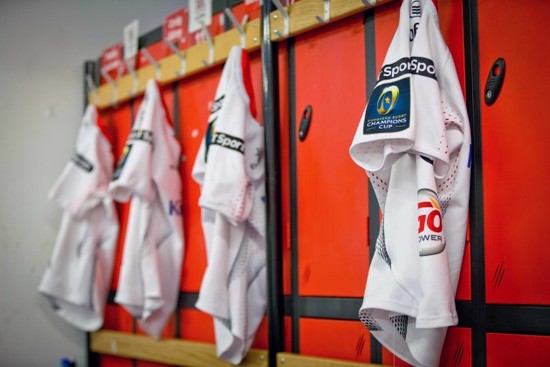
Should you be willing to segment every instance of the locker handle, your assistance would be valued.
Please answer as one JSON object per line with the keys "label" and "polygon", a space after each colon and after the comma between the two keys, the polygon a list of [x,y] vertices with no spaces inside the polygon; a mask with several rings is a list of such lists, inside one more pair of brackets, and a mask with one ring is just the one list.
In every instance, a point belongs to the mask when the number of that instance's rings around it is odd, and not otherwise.
{"label": "locker handle", "polygon": [[488,75],[486,83],[484,92],[485,98],[485,103],[490,107],[496,100],[501,90],[503,84],[505,72],[505,60],[502,58],[498,58],[492,65]]}
{"label": "locker handle", "polygon": [[312,114],[312,109],[311,105],[307,105],[303,112],[300,124],[299,131],[299,139],[300,141],[304,141],[307,137],[311,122]]}

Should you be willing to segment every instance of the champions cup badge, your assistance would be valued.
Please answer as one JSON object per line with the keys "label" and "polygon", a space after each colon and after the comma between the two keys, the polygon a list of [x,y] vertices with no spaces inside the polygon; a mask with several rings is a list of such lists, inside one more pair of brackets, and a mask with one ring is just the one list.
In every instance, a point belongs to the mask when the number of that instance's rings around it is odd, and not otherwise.
{"label": "champions cup badge", "polygon": [[398,99],[399,95],[399,89],[396,85],[392,85],[383,89],[378,99],[377,104],[377,110],[380,115],[385,115],[392,111]]}
{"label": "champions cup badge", "polygon": [[445,239],[443,233],[443,223],[441,211],[437,194],[432,190],[424,188],[418,191],[418,219],[419,225],[418,229],[420,250],[419,251],[420,256],[427,256],[439,254],[445,249]]}

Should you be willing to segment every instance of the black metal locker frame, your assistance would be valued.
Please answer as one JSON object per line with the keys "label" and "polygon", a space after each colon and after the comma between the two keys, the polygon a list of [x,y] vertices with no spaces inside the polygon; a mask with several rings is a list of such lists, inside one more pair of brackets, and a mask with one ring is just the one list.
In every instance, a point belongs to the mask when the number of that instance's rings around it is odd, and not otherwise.
{"label": "black metal locker frame", "polygon": [[485,282],[483,200],[483,194],[481,122],[481,113],[479,93],[480,88],[479,65],[478,26],[477,0],[465,0],[463,6],[466,77],[466,102],[472,133],[472,162],[470,200],[471,265],[472,318],[472,363],[474,367],[486,365],[486,341],[485,318]]}
{"label": "black metal locker frame", "polygon": [[272,10],[272,1],[264,1],[262,8],[261,24],[262,34],[261,56],[262,68],[263,111],[265,139],[267,219],[266,236],[267,244],[267,259],[268,303],[267,311],[268,321],[268,360],[269,366],[277,366],[276,354],[284,349],[284,326],[283,322],[284,306],[282,283],[281,197],[279,116],[278,45],[270,40],[270,14]]}

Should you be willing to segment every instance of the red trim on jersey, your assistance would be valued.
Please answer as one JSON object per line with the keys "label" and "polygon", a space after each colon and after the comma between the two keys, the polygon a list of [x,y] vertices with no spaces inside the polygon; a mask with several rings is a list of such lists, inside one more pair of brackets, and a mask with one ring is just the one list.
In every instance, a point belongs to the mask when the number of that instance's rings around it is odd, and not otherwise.
{"label": "red trim on jersey", "polygon": [[251,79],[249,60],[248,54],[243,49],[241,60],[242,71],[243,81],[247,94],[249,98],[249,107],[251,114],[255,119],[257,114],[255,101]]}
{"label": "red trim on jersey", "polygon": [[419,210],[421,208],[425,208],[427,207],[432,208],[434,207],[432,203],[430,202],[420,202],[419,204],[418,202],[418,206]]}
{"label": "red trim on jersey", "polygon": [[162,105],[165,112],[166,117],[169,124],[173,127],[174,125],[171,117],[168,111],[168,109],[164,100],[164,99],[161,86],[157,80],[155,80],[155,84],[157,88]]}

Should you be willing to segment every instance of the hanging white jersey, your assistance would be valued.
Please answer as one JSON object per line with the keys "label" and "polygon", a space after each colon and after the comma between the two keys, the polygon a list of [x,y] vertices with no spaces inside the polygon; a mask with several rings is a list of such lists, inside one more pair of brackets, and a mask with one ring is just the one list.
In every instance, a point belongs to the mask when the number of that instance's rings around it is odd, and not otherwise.
{"label": "hanging white jersey", "polygon": [[250,73],[247,54],[240,47],[233,47],[226,62],[211,109],[207,132],[199,150],[193,169],[193,177],[201,187],[200,205],[202,209],[202,222],[207,248],[208,264],[202,283],[196,307],[213,316],[218,357],[237,365],[246,354],[252,343],[259,325],[266,311],[265,226],[265,193],[263,139],[263,127],[254,119],[255,110],[250,80]]}
{"label": "hanging white jersey", "polygon": [[131,200],[119,280],[115,301],[127,309],[138,322],[142,329],[152,337],[159,338],[169,318],[173,313],[177,303],[183,256],[183,226],[181,214],[181,201],[182,191],[179,171],[180,153],[180,146],[175,136],[157,84],[154,80],[150,80],[147,84],[144,98],[138,112],[122,156],[111,181],[110,190],[114,199],[123,202]]}
{"label": "hanging white jersey", "polygon": [[404,0],[400,12],[399,26],[390,46],[376,84],[360,122],[350,149],[351,158],[367,171],[383,214],[375,255],[370,266],[364,299],[359,314],[360,318],[382,344],[400,358],[416,366],[437,366],[448,325],[456,325],[458,321],[454,299],[464,250],[468,211],[470,168],[470,131],[466,108],[452,57],[440,33],[436,9],[431,0]]}
{"label": "hanging white jersey", "polygon": [[93,331],[102,327],[105,304],[110,285],[118,231],[118,221],[113,203],[108,194],[108,185],[113,169],[113,158],[110,144],[98,127],[96,108],[90,105],[85,111],[77,137],[74,154],[48,196],[64,209],[64,213],[59,233],[47,268],[40,282],[39,291],[49,299],[53,308],[59,316],[84,331]]}

